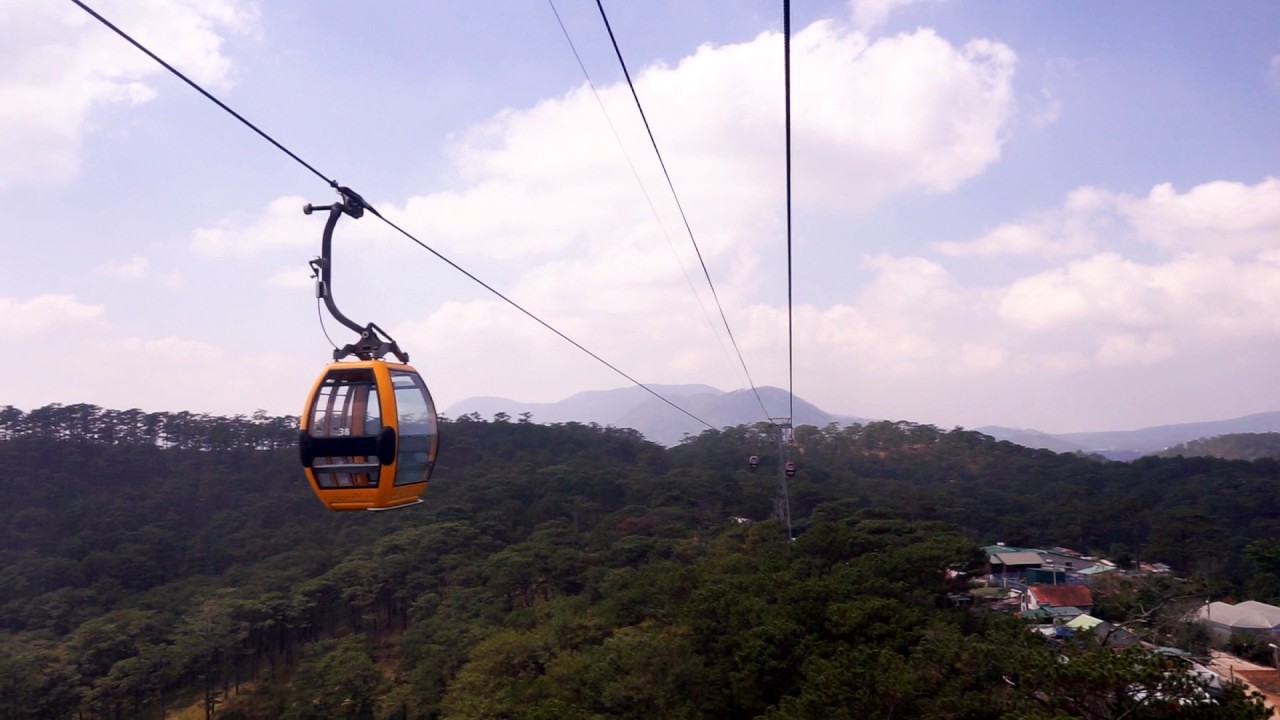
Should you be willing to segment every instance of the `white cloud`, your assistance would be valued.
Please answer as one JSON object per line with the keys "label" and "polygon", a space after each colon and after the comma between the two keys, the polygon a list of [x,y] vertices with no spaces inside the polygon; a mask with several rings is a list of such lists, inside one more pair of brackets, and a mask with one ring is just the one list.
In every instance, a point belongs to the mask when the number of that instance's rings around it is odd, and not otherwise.
{"label": "white cloud", "polygon": [[41,340],[42,354],[38,366],[33,366],[29,357],[11,354],[0,357],[0,373],[30,379],[7,388],[4,403],[30,409],[53,402],[69,403],[86,402],[109,408],[139,407],[149,411],[183,411],[234,414],[265,408],[274,413],[296,413],[301,405],[313,372],[312,360],[286,356],[274,351],[255,350],[251,370],[227,373],[228,361],[235,355],[219,345],[202,340],[173,335],[158,337],[137,336],[113,337],[101,327],[81,333],[52,333]]}
{"label": "white cloud", "polygon": [[[1277,181],[1269,178],[1255,185],[1221,181],[1203,183],[1182,194],[1167,185],[1157,185],[1147,197],[1118,194],[1087,187],[1071,192],[1060,207],[1002,225],[976,241],[935,245],[946,256],[1024,255],[1053,260],[1074,258],[1062,264],[989,289],[955,288],[954,297],[968,300],[974,314],[960,321],[973,342],[1004,350],[1003,362],[990,367],[1015,377],[1028,373],[1079,374],[1087,371],[1097,378],[1129,368],[1184,367],[1211,352],[1266,357],[1280,342],[1280,262]],[[1155,242],[1157,248],[1172,251],[1168,256],[1138,260],[1118,250],[1133,238]],[[957,359],[961,365],[973,365],[963,346],[943,341],[939,354]],[[938,319],[926,312],[920,322]]]}
{"label": "white cloud", "polygon": [[1092,187],[1083,187],[1069,193],[1062,208],[1036,213],[1021,221],[1001,224],[980,238],[970,241],[936,243],[935,247],[941,254],[958,257],[986,257],[1006,255],[1063,258],[1085,254],[1099,244],[1099,240],[1115,223],[1114,210],[1117,200],[1109,193]]}
{"label": "white cloud", "polygon": [[[455,139],[449,150],[458,180],[457,189],[410,198],[397,206],[377,203],[388,217],[481,275],[515,300],[633,376],[645,380],[746,384],[735,357],[727,357],[692,302],[683,277],[587,87],[521,110],[508,110]],[[997,162],[1014,106],[1011,84],[1017,57],[1001,43],[980,40],[956,47],[927,29],[873,41],[834,23],[819,22],[795,34],[793,45],[796,192],[798,207],[862,210],[904,191],[946,192]],[[764,302],[760,271],[774,260],[783,204],[780,35],[768,33],[739,44],[703,47],[674,66],[655,65],[636,74],[637,88],[756,383],[786,386],[786,310]],[[969,319],[994,316],[994,299],[965,291],[940,264],[924,258],[877,256],[864,260],[875,279],[844,302],[826,308],[797,306],[797,371],[845,385],[855,376],[904,380],[964,362],[956,372],[990,374],[1015,359],[997,338],[968,336]],[[621,379],[499,300],[456,301],[413,314],[415,286],[435,287],[403,262],[381,263],[380,271],[344,265],[344,288],[376,281],[377,297],[344,296],[362,320],[372,307],[385,324],[390,310],[401,313],[389,328],[430,383],[442,379],[442,401],[473,394],[507,395],[529,400],[554,400],[586,387],[616,387]],[[302,198],[280,198],[255,217],[232,217],[194,233],[191,250],[209,256],[253,257],[284,247],[318,247],[322,220],[301,215]],[[602,98],[690,272],[703,284],[625,84],[599,88]],[[359,260],[358,246],[385,235],[375,220],[343,223],[338,254]],[[307,283],[304,267],[271,276],[269,284],[287,286]],[[381,248],[379,258],[398,257],[401,251]]]}
{"label": "white cloud", "polygon": [[11,339],[24,338],[83,325],[91,325],[105,316],[105,308],[101,305],[83,303],[71,295],[51,294],[38,296],[23,300],[0,297],[0,336]]}
{"label": "white cloud", "polygon": [[1102,366],[1120,367],[1135,366],[1150,366],[1170,358],[1175,354],[1175,350],[1168,340],[1162,337],[1140,338],[1131,334],[1110,335],[1104,339],[1096,354],[1097,363]]}
{"label": "white cloud", "polygon": [[[497,299],[446,303],[423,320],[403,323],[389,329],[402,348],[410,353],[412,363],[420,371],[442,407],[470,395],[495,395],[530,401],[554,401],[587,387],[616,387],[626,382]],[[639,367],[635,360],[618,351],[618,346],[593,338],[590,347],[625,371],[645,375],[647,367]],[[582,337],[583,327],[575,318],[547,317],[554,326],[573,337]],[[651,362],[657,355],[651,352],[641,357]]]}
{"label": "white cloud", "polygon": [[1062,103],[1048,88],[1041,90],[1040,94],[1034,103],[1027,103],[1030,107],[1029,114],[1029,120],[1034,127],[1043,127],[1053,124],[1061,118],[1062,108]]}
{"label": "white cloud", "polygon": [[1113,246],[1129,233],[1139,238],[1174,250],[1187,250],[1208,255],[1236,255],[1274,248],[1280,243],[1280,180],[1268,177],[1254,186],[1232,181],[1216,181],[1200,184],[1181,194],[1169,183],[1155,185],[1145,197],[1119,194],[1092,187],[1080,187],[1069,194],[1061,208],[1035,213],[1021,220],[1000,225],[976,240],[938,243],[933,247],[945,255],[960,257],[983,257],[1011,255],[1063,258],[1086,254],[1101,246]]}
{"label": "white cloud", "polygon": [[[846,209],[870,207],[893,193],[914,189],[946,192],[999,159],[1003,128],[1013,112],[1011,85],[1016,56],[1006,45],[979,39],[957,48],[928,29],[869,42],[863,35],[820,21],[796,33],[793,44],[795,149],[796,204]],[[529,257],[597,244],[611,244],[653,220],[589,91],[585,86],[527,109],[505,111],[456,140],[450,151],[464,188],[409,199],[401,210],[387,213],[452,252],[497,259]],[[777,89],[781,84],[778,33],[765,33],[746,43],[702,47],[673,67],[657,64],[636,74],[636,86],[691,223],[706,253],[759,242],[780,208],[783,119]],[[683,245],[683,231],[625,84],[600,88],[600,94],[669,230]]]}
{"label": "white cloud", "polygon": [[1009,355],[1006,349],[992,342],[983,342],[981,343],[963,343],[959,349],[957,370],[964,373],[986,373],[1002,369],[1008,363]]}
{"label": "white cloud", "polygon": [[979,256],[1050,254],[1057,251],[1057,247],[1043,227],[1045,223],[1032,221],[1031,223],[1008,223],[1000,225],[977,240],[961,242],[950,241],[935,244],[936,249],[944,255],[955,256]]}
{"label": "white cloud", "polygon": [[1145,198],[1124,197],[1120,201],[1120,212],[1144,238],[1161,245],[1215,254],[1245,253],[1276,247],[1280,242],[1280,179],[1269,177],[1252,187],[1241,182],[1215,181],[1195,186],[1185,193],[1179,194],[1169,182],[1155,186]]}
{"label": "white cloud", "polygon": [[[253,257],[275,248],[313,246],[315,255],[319,254],[323,220],[321,214],[304,215],[303,208],[307,203],[300,197],[289,196],[273,200],[263,213],[255,217],[235,216],[223,220],[214,227],[196,229],[189,247],[197,254],[214,257]],[[344,223],[341,227],[346,240],[352,223]]]}
{"label": "white cloud", "polygon": [[100,347],[109,354],[135,358],[143,358],[154,363],[179,363],[200,360],[216,361],[224,357],[225,353],[219,348],[207,342],[174,336],[159,338],[150,338],[132,337],[104,342]]}
{"label": "white cloud", "polygon": [[883,255],[865,258],[864,265],[878,272],[872,282],[862,291],[861,304],[875,307],[879,309],[892,308],[896,309],[947,306],[955,301],[957,286],[950,274],[940,265],[927,259],[916,257],[897,257]]}
{"label": "white cloud", "polygon": [[133,256],[127,260],[116,263],[106,263],[94,269],[94,273],[125,280],[140,280],[147,276],[149,262],[147,258],[140,256]]}
{"label": "white cloud", "polygon": [[[727,357],[689,296],[688,288],[588,89],[582,87],[524,110],[508,110],[456,139],[450,150],[461,187],[378,207],[390,218],[492,282],[486,261],[509,279],[495,283],[504,293],[635,377],[673,382],[742,381],[736,358]],[[829,23],[819,23],[796,34],[794,67],[805,68],[795,89],[797,167],[818,180],[797,190],[798,204],[867,208],[892,193],[915,189],[944,192],[998,160],[1003,128],[1012,111],[1010,86],[1015,57],[1005,46],[981,40],[956,48],[927,30],[872,42]],[[703,47],[673,67],[655,65],[636,75],[638,89],[740,345],[759,384],[786,385],[785,313],[760,302],[760,268],[779,237],[782,203],[779,35],[768,32],[747,43]],[[447,303],[431,313],[403,316],[391,330],[423,371],[473,384],[452,394],[508,394],[531,400],[553,400],[586,387],[616,386],[620,379],[504,303],[488,299]],[[816,329],[808,339],[834,355],[899,376],[940,357],[929,323],[916,323],[921,308],[962,313],[966,302],[943,267],[922,258],[868,258],[877,279],[852,304],[808,311]],[[320,221],[300,215],[301,198],[281,198],[257,218],[233,218],[197,232],[191,248],[206,255],[250,257],[284,245],[318,246]],[[600,88],[601,96],[683,256],[691,252],[625,85]],[[400,262],[375,272],[379,295],[366,301],[402,312],[414,303],[391,298],[425,282]],[[375,220],[341,225],[342,243],[380,237]],[[991,365],[994,353],[974,342],[973,365]],[[271,285],[301,284],[299,272],[274,274]],[[362,282],[344,273],[344,288]],[[685,261],[701,287],[694,259]]]}
{"label": "white cloud", "polygon": [[999,159],[1003,130],[1014,108],[1011,86],[1016,57],[1007,45],[976,39],[957,49],[928,29],[878,40],[868,46],[862,36],[842,34],[831,23],[817,23],[798,35],[794,67],[825,68],[823,72],[803,73],[795,81],[793,108],[798,118],[794,136],[797,176],[811,178],[796,189],[799,198],[837,208],[863,208],[874,204],[890,194],[910,189],[947,192]]}
{"label": "white cloud", "polygon": [[[966,373],[984,366],[992,367],[997,361],[990,345],[966,332],[964,319],[984,312],[982,294],[964,290],[944,267],[925,258],[876,256],[864,259],[864,264],[875,272],[873,279],[846,304],[836,305],[824,311],[817,327],[821,330],[811,339],[824,353],[833,352],[838,344],[848,342],[862,372],[874,377],[884,374],[903,376],[945,368],[954,370],[953,360],[967,347]],[[856,335],[848,337],[826,331],[833,325],[847,320],[853,321]]]}
{"label": "white cloud", "polygon": [[[0,189],[19,181],[64,181],[77,173],[80,148],[95,108],[115,104],[140,104],[153,98],[157,92],[145,80],[164,71],[160,66],[71,3],[5,1],[0,8],[6,42],[0,48]],[[231,64],[222,49],[224,33],[252,31],[258,13],[249,0],[212,0],[205,2],[158,0],[143,3],[117,0],[94,3],[96,10],[198,82],[218,90],[230,86]]]}
{"label": "white cloud", "polygon": [[[1081,289],[1078,285],[1087,284],[1091,286],[1097,283],[1081,283],[1073,276],[1081,272],[1078,265],[1072,265],[1065,269],[1059,269],[1020,280],[1011,287],[1001,304],[1000,315],[1005,322],[1025,330],[1043,330],[1066,324],[1079,323],[1096,315],[1093,311],[1093,302],[1086,289]],[[1123,260],[1117,256],[1110,255],[1101,259],[1105,262],[1123,264]]]}
{"label": "white cloud", "polygon": [[1078,373],[1089,369],[1092,365],[1089,357],[1082,353],[1074,351],[1066,351],[1062,352],[1048,352],[1034,356],[1039,368],[1058,375],[1065,375]]}
{"label": "white cloud", "polygon": [[304,266],[294,265],[280,270],[273,274],[266,282],[271,286],[290,289],[308,287],[314,287],[315,279],[311,274],[310,269]]}
{"label": "white cloud", "polygon": [[854,23],[861,30],[865,32],[873,30],[884,24],[893,13],[901,8],[920,1],[921,0],[851,0],[851,7]]}
{"label": "white cloud", "polygon": [[1037,332],[1065,330],[1141,330],[1171,332],[1208,339],[1266,336],[1280,332],[1280,254],[1270,254],[1249,262],[1191,254],[1181,255],[1166,263],[1149,265],[1128,260],[1114,253],[1103,253],[1015,282],[1004,295],[999,307],[1000,318],[1014,328]]}

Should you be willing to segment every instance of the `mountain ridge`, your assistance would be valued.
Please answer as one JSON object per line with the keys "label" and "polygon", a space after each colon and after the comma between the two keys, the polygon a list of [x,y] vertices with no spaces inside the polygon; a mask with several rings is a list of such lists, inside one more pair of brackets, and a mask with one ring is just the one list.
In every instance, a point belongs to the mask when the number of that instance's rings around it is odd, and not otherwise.
{"label": "mountain ridge", "polygon": [[829,413],[798,397],[792,399],[786,390],[770,386],[757,387],[758,394],[748,389],[725,391],[706,385],[664,385],[652,384],[647,386],[673,402],[678,408],[638,386],[577,393],[559,402],[536,403],[486,396],[467,398],[451,405],[443,412],[453,418],[472,413],[488,418],[499,412],[515,417],[528,412],[532,421],[541,423],[578,422],[634,428],[652,441],[669,446],[680,443],[686,436],[695,436],[712,425],[713,429],[765,421],[794,412],[793,424],[824,426],[833,422],[843,424],[867,422],[871,419]]}
{"label": "mountain ridge", "polygon": [[[474,413],[487,418],[501,412],[513,417],[529,411],[533,423],[579,422],[633,428],[655,442],[671,446],[708,428],[691,414],[718,428],[765,421],[768,417],[784,417],[791,411],[791,399],[786,390],[770,386],[758,387],[759,398],[749,389],[726,391],[704,384],[647,385],[689,413],[682,412],[639,386],[580,392],[556,402],[525,402],[493,396],[469,397],[451,405],[445,411],[449,418]],[[990,425],[972,428],[995,438],[1029,447],[1061,452],[1099,454],[1114,460],[1127,460],[1165,450],[1183,443],[1230,434],[1280,432],[1280,411],[1258,413],[1221,420],[1158,425],[1130,430],[1048,433],[1034,429]],[[865,423],[876,419],[831,413],[798,396],[794,400],[793,425],[815,425]]]}
{"label": "mountain ridge", "polygon": [[976,430],[997,438],[1032,447],[1039,447],[1060,452],[1073,452],[1080,451],[1100,454],[1112,459],[1125,460],[1165,450],[1183,443],[1231,434],[1280,432],[1280,411],[1251,414],[1230,419],[1151,426],[1133,430],[1099,431],[1052,434],[1032,430],[994,426],[981,427]]}

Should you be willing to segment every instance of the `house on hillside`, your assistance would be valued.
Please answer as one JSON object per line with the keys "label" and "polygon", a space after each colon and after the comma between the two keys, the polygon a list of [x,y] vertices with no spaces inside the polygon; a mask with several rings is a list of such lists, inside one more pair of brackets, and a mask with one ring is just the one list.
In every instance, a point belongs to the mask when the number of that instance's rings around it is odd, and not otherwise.
{"label": "house on hillside", "polygon": [[1099,564],[1080,571],[1081,576],[1091,579],[1105,573],[1116,572],[1117,568],[1113,565]]}
{"label": "house on hillside", "polygon": [[1000,552],[989,555],[990,574],[1006,579],[1021,579],[1028,569],[1041,568],[1043,563],[1040,553],[1033,551],[1019,551],[1015,552]]}
{"label": "house on hillside", "polygon": [[[1014,580],[1030,584],[1050,584],[1067,582],[1066,576],[1079,574],[1099,564],[1095,558],[1081,555],[1076,551],[1065,548],[1055,548],[1051,550],[1013,547],[999,544],[983,547],[988,559],[989,570],[993,582],[1001,584],[1005,581]],[[1033,570],[1044,571],[1027,574]]]}
{"label": "house on hillside", "polygon": [[1094,640],[1105,646],[1120,649],[1137,646],[1141,642],[1137,636],[1125,629],[1087,614],[1082,614],[1066,623],[1067,627],[1079,631],[1092,630]]}
{"label": "house on hillside", "polygon": [[1030,568],[1025,571],[1024,576],[1024,582],[1030,585],[1052,585],[1067,584],[1068,578],[1066,571],[1058,569],[1044,568]]}
{"label": "house on hillside", "polygon": [[1030,587],[1022,596],[1021,608],[1024,613],[1042,609],[1054,616],[1062,616],[1071,614],[1063,611],[1053,612],[1052,609],[1073,608],[1077,610],[1072,616],[1086,614],[1092,609],[1093,601],[1091,590],[1085,585],[1036,585]]}
{"label": "house on hillside", "polygon": [[1044,605],[1038,608],[1020,611],[1019,615],[1024,620],[1055,627],[1069,625],[1070,621],[1079,617],[1084,613],[1079,608],[1072,606],[1057,607]]}
{"label": "house on hillside", "polygon": [[1077,573],[1090,568],[1098,564],[1095,558],[1083,556],[1078,554],[1066,554],[1060,553],[1056,550],[1039,552],[1046,568],[1051,568],[1071,573]]}

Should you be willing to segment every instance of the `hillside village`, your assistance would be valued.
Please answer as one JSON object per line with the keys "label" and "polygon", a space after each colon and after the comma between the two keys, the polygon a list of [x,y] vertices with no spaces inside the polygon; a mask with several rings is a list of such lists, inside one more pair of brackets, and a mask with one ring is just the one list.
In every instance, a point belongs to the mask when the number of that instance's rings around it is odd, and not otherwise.
{"label": "hillside village", "polygon": [[[1027,622],[1030,630],[1064,643],[1083,637],[1116,650],[1141,646],[1185,663],[1186,671],[1205,682],[1211,693],[1220,692],[1227,683],[1239,682],[1264,694],[1275,715],[1280,701],[1280,607],[1250,599],[1235,603],[1173,597],[1126,621],[1111,622],[1096,615],[1107,615],[1106,609],[1095,614],[1099,595],[1115,591],[1117,586],[1140,587],[1155,577],[1186,583],[1167,564],[1140,562],[1126,569],[1109,559],[1088,556],[1063,546],[1047,549],[1015,547],[999,543],[982,548],[987,557],[986,573],[968,595],[954,595],[951,601],[1015,615]],[[1178,630],[1173,638],[1158,632],[1157,611]]]}

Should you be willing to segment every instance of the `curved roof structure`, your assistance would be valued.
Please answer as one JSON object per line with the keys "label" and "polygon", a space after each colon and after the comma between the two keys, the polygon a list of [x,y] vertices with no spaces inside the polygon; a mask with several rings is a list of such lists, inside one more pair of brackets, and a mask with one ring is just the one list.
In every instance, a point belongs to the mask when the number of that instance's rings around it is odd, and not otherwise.
{"label": "curved roof structure", "polygon": [[1197,613],[1199,618],[1212,624],[1233,629],[1246,630],[1274,630],[1280,627],[1280,607],[1254,601],[1247,601],[1234,605],[1223,602],[1213,602],[1200,608]]}

